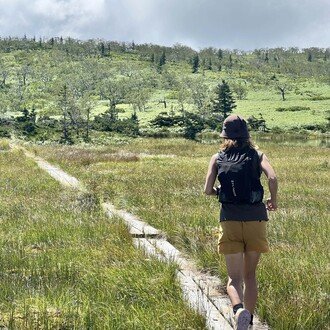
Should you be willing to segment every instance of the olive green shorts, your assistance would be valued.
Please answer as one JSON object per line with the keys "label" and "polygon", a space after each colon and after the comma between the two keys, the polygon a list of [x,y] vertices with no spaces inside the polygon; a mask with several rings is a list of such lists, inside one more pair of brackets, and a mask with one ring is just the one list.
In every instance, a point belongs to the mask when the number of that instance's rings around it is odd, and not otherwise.
{"label": "olive green shorts", "polygon": [[218,245],[218,252],[222,254],[233,254],[241,252],[255,251],[261,253],[268,252],[269,250],[268,242],[266,236],[266,221],[221,221],[220,224],[220,229]]}

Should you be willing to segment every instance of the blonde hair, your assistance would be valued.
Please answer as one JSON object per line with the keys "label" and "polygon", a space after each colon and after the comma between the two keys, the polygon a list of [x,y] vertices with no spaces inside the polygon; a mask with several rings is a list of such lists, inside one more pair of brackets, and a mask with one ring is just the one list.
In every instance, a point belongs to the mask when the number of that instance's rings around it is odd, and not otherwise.
{"label": "blonde hair", "polygon": [[221,145],[220,146],[220,150],[223,151],[227,151],[231,149],[232,148],[243,148],[248,147],[254,149],[258,149],[258,146],[255,145],[249,137],[248,139],[244,138],[232,139],[225,138]]}

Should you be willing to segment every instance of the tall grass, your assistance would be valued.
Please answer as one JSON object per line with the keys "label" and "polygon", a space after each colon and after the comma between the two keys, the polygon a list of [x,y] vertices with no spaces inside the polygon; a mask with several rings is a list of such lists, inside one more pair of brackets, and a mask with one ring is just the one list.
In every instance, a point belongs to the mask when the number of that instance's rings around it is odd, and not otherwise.
{"label": "tall grass", "polygon": [[[209,159],[213,153],[217,152],[217,144],[206,145],[180,140],[149,140],[136,139],[127,144],[102,148],[83,150],[72,147],[34,149],[37,153],[59,164],[84,181],[99,196],[135,213],[152,225],[165,231],[176,246],[195,258],[201,268],[210,271],[224,279],[226,275],[224,261],[216,252],[219,205],[215,199],[203,196],[202,189]],[[268,142],[260,142],[259,146],[267,154],[275,168],[279,178],[280,187],[279,196],[279,210],[271,215],[268,227],[271,252],[263,256],[259,269],[260,296],[257,308],[259,315],[275,329],[326,329],[329,324],[329,316],[326,312],[329,298],[329,270],[328,237],[330,223],[328,213],[329,200],[328,189],[330,182],[328,149],[324,148],[297,146],[285,146]],[[106,159],[105,155],[115,152],[119,155],[135,153],[136,158],[130,162],[122,162],[112,158]],[[87,152],[89,161],[85,162]]]}
{"label": "tall grass", "polygon": [[136,250],[126,229],[118,219],[109,220],[100,210],[97,199],[90,200],[77,192],[65,189],[38,168],[33,161],[27,161],[21,152],[0,153],[1,182],[0,217],[1,226],[0,239],[0,263],[1,267],[0,294],[0,326],[16,329],[191,329],[205,329],[204,319],[188,308],[182,299],[180,289],[176,283],[175,277],[176,267],[172,264],[165,264],[144,255],[142,251]]}

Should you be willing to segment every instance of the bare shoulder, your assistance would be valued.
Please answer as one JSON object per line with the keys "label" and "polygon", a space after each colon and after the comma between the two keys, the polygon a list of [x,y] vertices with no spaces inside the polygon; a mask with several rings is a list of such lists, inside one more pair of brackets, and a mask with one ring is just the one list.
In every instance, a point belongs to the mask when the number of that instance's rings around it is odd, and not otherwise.
{"label": "bare shoulder", "polygon": [[218,157],[219,154],[217,153],[213,155],[212,156],[210,162],[215,163],[216,163],[216,161]]}
{"label": "bare shoulder", "polygon": [[217,159],[219,155],[218,153],[214,153],[216,154],[212,155],[211,159]]}

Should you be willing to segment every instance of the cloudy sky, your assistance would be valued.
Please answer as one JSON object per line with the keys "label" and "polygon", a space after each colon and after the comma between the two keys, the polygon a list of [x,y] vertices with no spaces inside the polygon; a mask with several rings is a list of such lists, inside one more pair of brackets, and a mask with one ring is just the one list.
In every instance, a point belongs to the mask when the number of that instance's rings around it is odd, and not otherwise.
{"label": "cloudy sky", "polygon": [[80,39],[99,38],[108,40],[127,41],[134,41],[138,43],[155,43],[163,45],[172,45],[179,42],[197,49],[210,46],[233,49],[250,49],[281,46],[286,47],[294,46],[301,47],[330,47],[330,0],[0,0],[0,36],[20,36],[36,37],[69,36]]}

